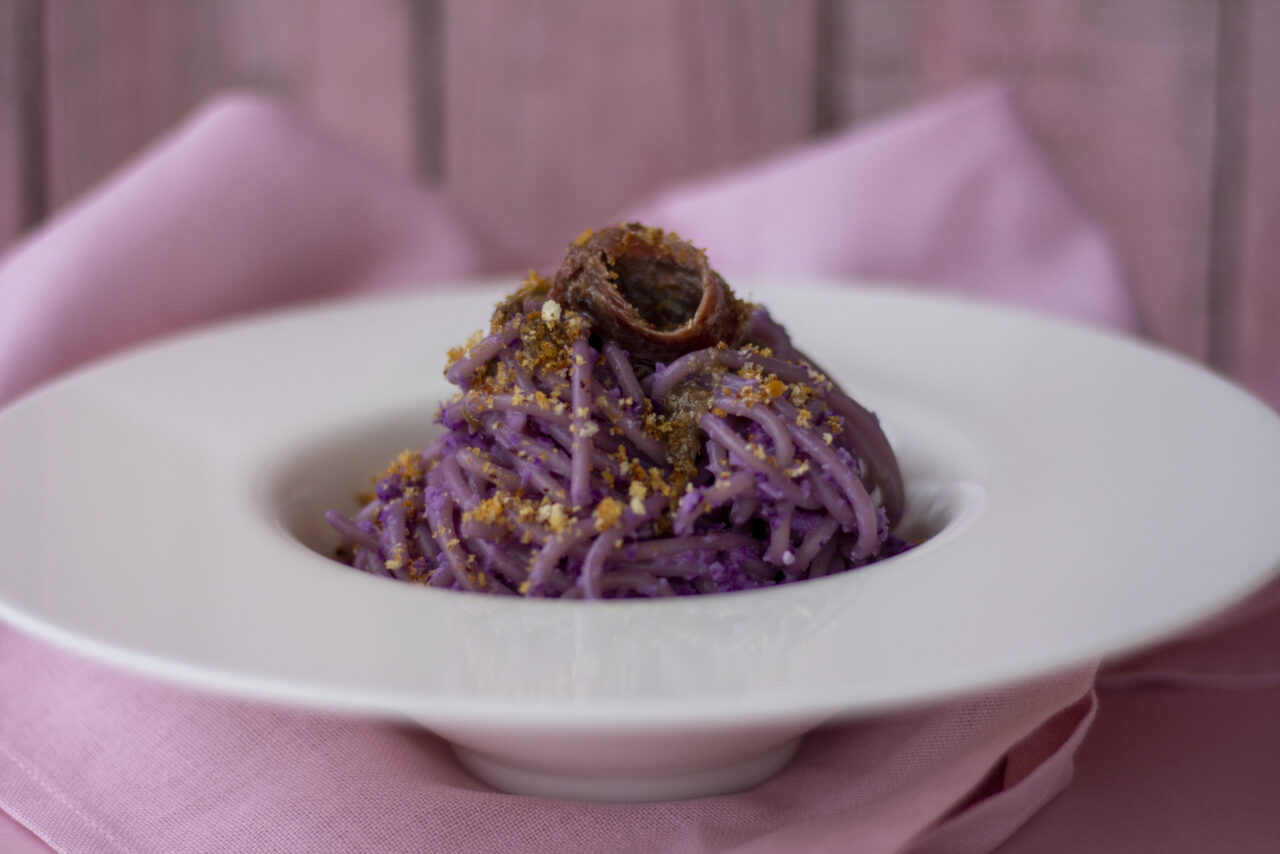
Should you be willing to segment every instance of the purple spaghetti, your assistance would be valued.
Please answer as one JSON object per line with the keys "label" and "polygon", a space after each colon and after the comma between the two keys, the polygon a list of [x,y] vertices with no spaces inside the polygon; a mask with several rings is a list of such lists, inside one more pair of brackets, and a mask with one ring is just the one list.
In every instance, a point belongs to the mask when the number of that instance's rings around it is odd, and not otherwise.
{"label": "purple spaghetti", "polygon": [[903,487],[896,460],[875,416],[851,399],[798,350],[765,309],[738,301],[698,249],[661,230],[628,224],[580,236],[552,281],[534,273],[494,311],[490,329],[451,353],[444,375],[461,390],[437,413],[445,432],[421,451],[404,451],[376,481],[374,491],[353,517],[331,510],[325,517],[343,538],[338,557],[359,570],[435,587],[514,595],[577,598],[649,597],[752,589],[842,572],[902,552],[908,545],[890,532],[903,512]]}

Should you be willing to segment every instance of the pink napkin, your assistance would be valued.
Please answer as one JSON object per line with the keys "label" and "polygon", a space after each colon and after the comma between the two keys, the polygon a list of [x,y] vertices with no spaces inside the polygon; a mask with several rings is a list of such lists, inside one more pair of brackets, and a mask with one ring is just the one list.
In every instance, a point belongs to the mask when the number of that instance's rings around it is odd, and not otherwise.
{"label": "pink napkin", "polygon": [[[706,851],[979,852],[997,847],[1064,788],[1096,709],[1092,666],[945,705],[829,727],[806,741],[793,765],[748,793],[685,802],[624,806],[547,801],[493,792],[461,771],[442,742],[422,731],[386,723],[211,697],[114,671],[0,627],[0,806],[36,836],[0,823],[0,842],[65,852],[342,851]],[[446,198],[404,186],[321,138],[270,103],[237,96],[215,102],[122,174],[13,251],[0,268],[0,402],[99,353],[198,322],[309,297],[428,283],[483,270],[493,251],[451,212]],[[1070,204],[1022,136],[999,92],[984,87],[706,184],[673,190],[630,211],[707,246],[714,264],[729,272],[785,271],[907,279],[921,286],[1009,298],[1043,309],[1125,328],[1134,314],[1104,241]]]}

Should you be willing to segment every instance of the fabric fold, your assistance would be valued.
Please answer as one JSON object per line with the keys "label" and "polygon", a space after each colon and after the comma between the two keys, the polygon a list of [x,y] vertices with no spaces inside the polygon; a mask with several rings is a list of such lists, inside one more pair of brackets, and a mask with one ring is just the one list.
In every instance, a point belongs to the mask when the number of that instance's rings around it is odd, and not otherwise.
{"label": "fabric fold", "polygon": [[1082,215],[1025,136],[1002,89],[984,84],[948,97],[922,109],[911,110],[729,174],[667,191],[627,211],[628,218],[663,223],[665,227],[694,235],[725,272],[844,275],[896,283],[914,283],[940,291],[994,299],[1120,329],[1134,330],[1137,315],[1105,236]]}
{"label": "fabric fold", "polygon": [[288,112],[257,96],[233,93],[214,100],[140,158],[15,248],[0,266],[0,402],[37,382],[98,355],[177,329],[227,316],[299,301],[472,275],[485,270],[483,251],[438,193],[412,188],[317,134]]}

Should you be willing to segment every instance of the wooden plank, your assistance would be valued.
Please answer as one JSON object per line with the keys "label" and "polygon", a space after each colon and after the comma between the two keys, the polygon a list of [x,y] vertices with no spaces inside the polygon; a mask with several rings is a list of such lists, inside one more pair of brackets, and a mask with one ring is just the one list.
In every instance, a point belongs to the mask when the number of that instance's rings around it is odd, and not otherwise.
{"label": "wooden plank", "polygon": [[166,0],[104,0],[90,4],[48,4],[47,21],[49,65],[49,162],[52,202],[59,206],[85,191],[216,92],[232,88],[263,91],[298,109],[320,127],[393,169],[407,173],[412,168],[413,154],[407,13],[403,0],[341,0],[317,5],[306,0],[231,0],[219,3],[173,3]]}
{"label": "wooden plank", "polygon": [[739,164],[808,137],[814,124],[815,4],[811,1],[790,4],[729,0],[692,4],[671,0],[643,3],[618,0],[588,4],[559,0],[531,4],[512,0],[446,3],[444,48],[446,69],[444,167],[450,192],[475,219],[511,248],[511,262],[548,264],[583,227],[607,221],[636,199],[682,178]]}
{"label": "wooden plank", "polygon": [[1110,233],[1134,293],[1146,332],[1160,342],[1200,359],[1208,356],[1210,224],[1212,209],[1217,54],[1216,11],[1212,3],[1158,2],[1078,5],[1084,10],[1063,21],[1064,29],[1074,22],[1077,41],[1060,45],[1056,20],[1031,20],[1009,38],[1029,37],[1019,60],[1033,68],[1037,53],[1062,50],[1057,62],[1067,73],[1021,77],[1015,97],[1028,126],[1077,200]]}
{"label": "wooden plank", "polygon": [[430,6],[432,0],[290,0],[235,0],[228,50],[232,58],[227,76],[232,84],[254,86],[265,81],[268,90],[303,113],[320,128],[361,153],[405,176],[414,173],[416,145],[412,108],[418,94],[410,71],[412,45],[409,5]]}
{"label": "wooden plank", "polygon": [[1280,52],[1276,47],[1280,32],[1280,4],[1268,2],[1249,3],[1244,54],[1246,73],[1241,153],[1244,179],[1240,199],[1240,253],[1237,266],[1237,297],[1231,324],[1231,339],[1234,343],[1232,367],[1242,382],[1280,410],[1280,251],[1277,247],[1277,237],[1280,233],[1280,164],[1275,156],[1280,150],[1280,105],[1275,98],[1275,87],[1280,78]]}
{"label": "wooden plank", "polygon": [[848,0],[844,13],[847,50],[844,108],[847,121],[858,121],[904,103],[978,79],[994,77],[1007,83],[1022,121],[1072,195],[1112,236],[1148,333],[1158,341],[1203,359],[1208,351],[1208,277],[1217,36],[1216,5],[1196,0],[1133,0],[1123,3],[1053,0],[1031,4],[1012,4],[989,0],[958,0],[949,3]]}
{"label": "wooden plank", "polygon": [[43,217],[46,207],[44,155],[44,86],[45,74],[44,57],[43,6],[40,0],[0,0],[0,252],[23,231]]}

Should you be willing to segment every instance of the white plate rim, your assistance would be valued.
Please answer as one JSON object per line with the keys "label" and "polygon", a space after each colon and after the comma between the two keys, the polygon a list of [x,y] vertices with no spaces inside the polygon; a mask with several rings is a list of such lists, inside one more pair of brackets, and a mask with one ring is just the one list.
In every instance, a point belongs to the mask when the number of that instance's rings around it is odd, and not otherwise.
{"label": "white plate rim", "polygon": [[[503,722],[517,716],[523,724],[557,726],[568,720],[604,728],[656,724],[777,719],[781,717],[861,713],[939,699],[991,687],[1131,650],[1208,616],[1262,585],[1274,572],[1280,541],[1270,534],[1256,546],[1257,565],[1235,574],[1230,584],[1220,584],[1192,606],[1184,602],[1177,613],[1124,630],[1112,630],[1056,656],[1042,657],[1034,666],[1016,656],[979,674],[959,674],[952,680],[884,682],[877,690],[856,686],[795,694],[785,690],[712,692],[686,697],[580,697],[568,692],[557,698],[530,698],[514,709],[508,698],[405,691],[348,691],[339,686],[298,685],[174,658],[161,650],[132,648],[91,636],[16,599],[0,578],[0,617],[45,640],[135,671],[212,690],[270,700],[375,713],[411,712],[448,720]],[[1171,376],[1234,406],[1267,437],[1265,466],[1280,460],[1280,421],[1264,405],[1195,364],[1147,345],[1068,322],[1001,306],[858,283],[776,279],[747,289],[776,296],[800,294],[845,301],[863,311],[892,306],[892,312],[937,311],[1038,335],[1063,338],[1080,347],[1099,347],[1118,358],[1144,360]],[[76,394],[124,371],[174,356],[198,342],[215,342],[226,335],[269,334],[275,326],[351,311],[398,313],[456,301],[473,309],[492,299],[491,288],[472,289],[465,293],[435,292],[425,295],[398,295],[294,309],[184,334],[100,362],[23,398],[0,413],[0,443],[9,425],[63,395]],[[565,608],[595,608],[597,617],[658,603],[580,603],[524,602],[518,606],[557,613]],[[765,592],[730,596],[774,597],[792,607],[810,600],[809,585],[841,586],[841,578]],[[883,577],[896,567],[891,562],[866,575]],[[921,562],[922,557],[909,555],[898,560],[899,565]]]}

